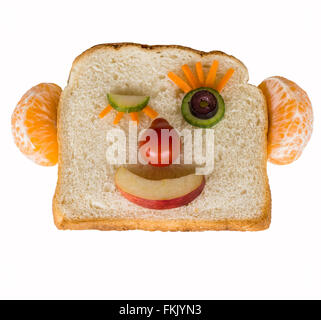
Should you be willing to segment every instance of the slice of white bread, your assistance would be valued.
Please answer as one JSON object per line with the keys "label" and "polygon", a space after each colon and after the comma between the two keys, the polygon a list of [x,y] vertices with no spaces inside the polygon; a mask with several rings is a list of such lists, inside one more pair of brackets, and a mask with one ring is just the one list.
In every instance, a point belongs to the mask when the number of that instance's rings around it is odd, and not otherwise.
{"label": "slice of white bread", "polygon": [[[77,57],[73,64],[67,86],[61,96],[58,113],[59,171],[56,191],[53,201],[53,208],[55,224],[60,229],[82,229],[123,230],[134,229],[172,231],[234,230],[262,230],[268,228],[270,223],[271,200],[266,168],[267,130],[268,122],[265,98],[258,88],[248,84],[248,72],[245,66],[238,60],[221,52],[203,52],[180,46],[150,46],[126,43],[119,44],[104,44],[93,47]],[[184,93],[168,79],[167,75],[170,70],[185,78],[180,67],[187,63],[193,71],[196,61],[202,61],[205,76],[214,60],[219,60],[216,82],[218,82],[229,68],[233,67],[235,72],[221,93],[225,101],[225,116],[215,127],[215,168],[213,173],[206,177],[206,185],[200,196],[187,205],[179,208],[166,210],[152,210],[137,206],[121,196],[114,183],[114,177],[117,166],[107,164],[106,156],[107,145],[106,136],[107,130],[113,127],[114,111],[102,119],[97,116],[107,104],[107,92],[115,92],[123,94],[146,95],[150,96],[150,106],[158,112],[160,117],[166,118],[171,125],[179,130],[193,127],[183,120],[180,109]],[[151,121],[146,115],[140,115],[139,129],[148,128]],[[127,132],[129,115],[125,115],[118,126]],[[140,172],[141,168],[137,166],[133,171]],[[141,175],[146,174],[142,168]]]}

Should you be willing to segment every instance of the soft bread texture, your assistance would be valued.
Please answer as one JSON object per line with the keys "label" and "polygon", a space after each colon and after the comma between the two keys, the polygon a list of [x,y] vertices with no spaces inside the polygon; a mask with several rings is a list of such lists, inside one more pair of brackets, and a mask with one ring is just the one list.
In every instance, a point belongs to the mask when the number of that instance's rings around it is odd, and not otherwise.
{"label": "soft bread texture", "polygon": [[[59,171],[56,191],[53,202],[53,208],[55,224],[60,229],[79,229],[124,230],[134,229],[170,231],[238,230],[240,231],[268,229],[270,222],[271,200],[266,168],[267,130],[268,124],[265,98],[259,88],[248,84],[248,72],[245,66],[238,60],[221,52],[203,52],[180,46],[152,46],[125,43],[99,45],[84,52],[74,61],[67,86],[61,96],[58,113]],[[107,164],[105,153],[107,149],[106,132],[111,128],[114,115],[113,111],[102,120],[97,116],[107,103],[106,93],[111,92],[123,94],[150,95],[150,105],[175,128],[179,130],[194,128],[183,120],[180,110],[181,103],[184,93],[168,79],[167,74],[170,70],[183,77],[180,67],[186,63],[193,70],[196,62],[201,61],[206,75],[213,60],[219,60],[216,82],[218,82],[229,68],[234,67],[235,73],[221,93],[225,101],[226,111],[223,120],[214,127],[215,135],[215,168],[212,174],[206,176],[206,185],[200,196],[186,206],[168,210],[152,210],[139,207],[122,197],[115,187],[114,176],[117,166]],[[150,175],[148,166],[138,166],[132,168],[133,172],[146,176]],[[139,130],[148,127],[151,121],[147,116],[140,115]],[[165,175],[169,172],[180,175],[184,174],[185,166],[167,169]],[[129,115],[125,115],[118,126],[127,132]]]}

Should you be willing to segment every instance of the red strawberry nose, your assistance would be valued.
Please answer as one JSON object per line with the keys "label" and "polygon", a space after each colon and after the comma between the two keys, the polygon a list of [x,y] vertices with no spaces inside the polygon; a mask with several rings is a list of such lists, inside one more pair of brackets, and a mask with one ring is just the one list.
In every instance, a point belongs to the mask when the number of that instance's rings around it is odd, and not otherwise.
{"label": "red strawberry nose", "polygon": [[[154,134],[151,134],[148,129],[145,136],[144,134],[139,144],[139,151],[143,159],[149,164],[153,166],[162,167],[167,166],[173,163],[179,157],[180,153],[180,140],[178,132],[170,125],[166,119],[162,118],[156,118],[151,124],[149,129],[153,130]],[[168,130],[161,130],[166,129]]]}

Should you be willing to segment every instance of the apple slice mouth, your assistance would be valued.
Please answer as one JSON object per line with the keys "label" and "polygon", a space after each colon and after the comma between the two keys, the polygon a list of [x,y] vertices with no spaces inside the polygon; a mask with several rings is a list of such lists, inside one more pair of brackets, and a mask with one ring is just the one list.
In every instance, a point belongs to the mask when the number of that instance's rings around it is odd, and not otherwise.
{"label": "apple slice mouth", "polygon": [[172,164],[168,166],[162,167],[157,167],[149,165],[137,164],[130,164],[125,166],[128,170],[137,175],[143,178],[150,180],[155,180],[170,179],[179,178],[191,174],[195,174],[195,165],[177,164]]}
{"label": "apple slice mouth", "polygon": [[188,204],[201,194],[205,185],[205,180],[204,176],[189,174],[178,178],[155,180],[147,179],[135,174],[124,167],[122,167],[117,170],[115,177],[115,184],[122,195],[130,201],[145,208],[162,210],[163,209],[170,209],[182,206]]}

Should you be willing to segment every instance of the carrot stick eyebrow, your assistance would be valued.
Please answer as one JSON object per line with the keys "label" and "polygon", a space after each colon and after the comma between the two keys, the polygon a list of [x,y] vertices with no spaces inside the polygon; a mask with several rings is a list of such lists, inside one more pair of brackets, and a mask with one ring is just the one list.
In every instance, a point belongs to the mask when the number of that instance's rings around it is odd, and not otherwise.
{"label": "carrot stick eyebrow", "polygon": [[193,89],[199,87],[198,79],[196,78],[195,77],[190,69],[187,64],[186,64],[181,67],[181,68],[185,75],[188,80],[189,83]]}
{"label": "carrot stick eyebrow", "polygon": [[235,70],[232,68],[230,68],[223,77],[218,85],[217,84],[216,90],[219,92],[221,92],[229,80],[232,76]]}
{"label": "carrot stick eyebrow", "polygon": [[214,60],[212,64],[206,79],[205,86],[208,87],[213,87],[215,82],[216,76],[218,65],[219,64],[217,60]]}
{"label": "carrot stick eyebrow", "polygon": [[192,90],[192,88],[183,80],[178,76],[172,72],[169,72],[168,75],[169,78],[181,89],[186,93]]}

